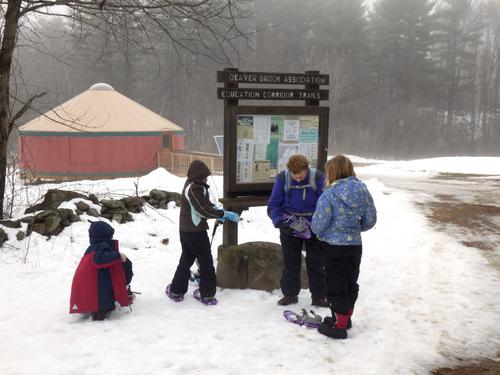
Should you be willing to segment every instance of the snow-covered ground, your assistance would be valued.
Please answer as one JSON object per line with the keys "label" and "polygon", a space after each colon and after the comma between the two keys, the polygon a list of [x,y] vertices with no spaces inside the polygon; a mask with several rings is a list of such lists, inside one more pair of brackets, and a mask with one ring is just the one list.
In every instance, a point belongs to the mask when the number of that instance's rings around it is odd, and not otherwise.
{"label": "snow-covered ground", "polygon": [[[251,290],[218,290],[219,306],[203,306],[188,295],[183,303],[175,304],[164,296],[164,287],[172,278],[180,253],[178,233],[178,208],[163,210],[146,209],[144,213],[134,215],[134,222],[120,225],[112,223],[123,250],[134,263],[133,289],[141,292],[132,309],[118,309],[107,322],[93,322],[83,317],[68,314],[70,285],[75,268],[88,244],[86,219],[67,228],[59,236],[47,239],[34,233],[23,242],[8,241],[0,251],[0,374],[289,374],[427,374],[432,368],[455,363],[457,358],[494,358],[500,350],[500,305],[498,299],[500,288],[500,273],[477,250],[461,246],[459,233],[453,236],[435,231],[431,223],[416,209],[412,193],[384,185],[378,175],[423,178],[436,172],[500,174],[500,158],[443,158],[404,162],[384,162],[357,169],[371,191],[378,209],[379,220],[374,229],[364,234],[364,250],[360,279],[360,294],[348,340],[335,341],[310,330],[286,322],[281,315],[285,308],[275,305],[281,291],[270,293]],[[64,183],[56,187],[93,192],[100,197],[132,194],[137,190],[147,192],[153,188],[180,192],[184,180],[159,169],[140,179],[126,179]],[[259,240],[278,242],[278,233],[267,217],[265,208],[255,208],[243,213],[239,230],[240,242]],[[21,205],[34,202],[51,185],[32,186],[19,197]],[[222,177],[213,177],[209,182],[215,197],[222,195]],[[309,292],[303,289],[296,308],[311,309]],[[213,248],[214,257],[223,236],[220,230],[216,235]],[[171,240],[167,247],[159,242],[165,236]],[[15,230],[6,229],[10,238],[15,238]],[[317,308],[316,313],[327,315],[327,309]]]}

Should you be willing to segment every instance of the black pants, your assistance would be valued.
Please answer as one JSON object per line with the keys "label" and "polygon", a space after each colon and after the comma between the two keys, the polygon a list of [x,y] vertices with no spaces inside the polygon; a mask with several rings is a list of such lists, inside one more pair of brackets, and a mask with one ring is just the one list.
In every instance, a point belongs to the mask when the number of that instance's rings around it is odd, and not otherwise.
{"label": "black pants", "polygon": [[306,240],[280,233],[280,239],[283,251],[283,260],[284,266],[281,281],[281,289],[284,296],[297,296],[301,288],[300,278],[301,272],[301,257],[303,245],[305,244],[306,256],[306,265],[309,283],[309,287],[313,299],[321,298],[325,298],[325,277],[323,269],[323,265],[319,241],[314,239]]}
{"label": "black pants", "polygon": [[348,246],[341,246],[331,245],[321,241],[321,247],[323,254],[326,272],[327,286],[327,297],[331,307],[332,313],[347,314],[349,310],[353,308],[358,297],[359,289],[358,281],[362,252],[362,245]]}
{"label": "black pants", "polygon": [[186,232],[180,231],[180,238],[182,251],[177,269],[171,284],[171,292],[179,294],[184,294],[187,292],[190,275],[190,269],[196,259],[198,260],[200,277],[200,294],[204,297],[211,297],[215,296],[216,290],[216,276],[211,251],[209,238],[206,231],[200,232]]}

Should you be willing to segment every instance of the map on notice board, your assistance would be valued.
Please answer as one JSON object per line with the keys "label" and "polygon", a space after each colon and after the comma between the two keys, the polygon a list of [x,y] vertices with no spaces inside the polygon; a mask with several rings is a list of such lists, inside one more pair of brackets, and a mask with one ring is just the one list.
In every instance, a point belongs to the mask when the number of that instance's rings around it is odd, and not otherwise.
{"label": "map on notice board", "polygon": [[294,154],[301,154],[305,156],[313,167],[317,167],[319,128],[319,115],[238,115],[236,127],[237,139],[237,160],[236,183],[266,183],[273,182],[276,175],[286,168],[286,164],[290,156]]}

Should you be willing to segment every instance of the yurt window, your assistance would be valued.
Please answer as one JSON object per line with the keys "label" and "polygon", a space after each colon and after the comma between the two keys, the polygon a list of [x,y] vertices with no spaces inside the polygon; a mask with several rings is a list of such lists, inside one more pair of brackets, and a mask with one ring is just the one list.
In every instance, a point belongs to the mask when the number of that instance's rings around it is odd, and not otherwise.
{"label": "yurt window", "polygon": [[165,148],[171,148],[170,135],[171,134],[163,134],[162,137],[162,147]]}

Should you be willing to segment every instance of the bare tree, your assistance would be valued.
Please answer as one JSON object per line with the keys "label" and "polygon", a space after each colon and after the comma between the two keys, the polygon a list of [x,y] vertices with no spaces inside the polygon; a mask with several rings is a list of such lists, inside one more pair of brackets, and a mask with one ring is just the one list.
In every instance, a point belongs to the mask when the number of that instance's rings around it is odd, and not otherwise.
{"label": "bare tree", "polygon": [[[111,35],[115,34],[116,27],[121,25],[121,21],[125,18],[135,30],[140,29],[146,36],[151,30],[160,31],[165,39],[169,41],[179,56],[186,52],[196,55],[202,55],[221,59],[229,63],[231,50],[237,51],[236,41],[245,36],[238,26],[238,21],[248,16],[246,5],[248,0],[110,0],[0,0],[0,42],[0,147],[0,218],[4,213],[4,198],[6,178],[8,140],[18,120],[43,93],[36,93],[25,98],[14,98],[23,104],[14,110],[12,96],[12,82],[14,55],[20,33],[29,28],[36,28],[36,20],[38,16],[45,15],[73,21],[82,25],[86,25],[105,31]],[[119,36],[133,39],[134,33]],[[155,41],[150,40],[150,48],[155,49]]]}

